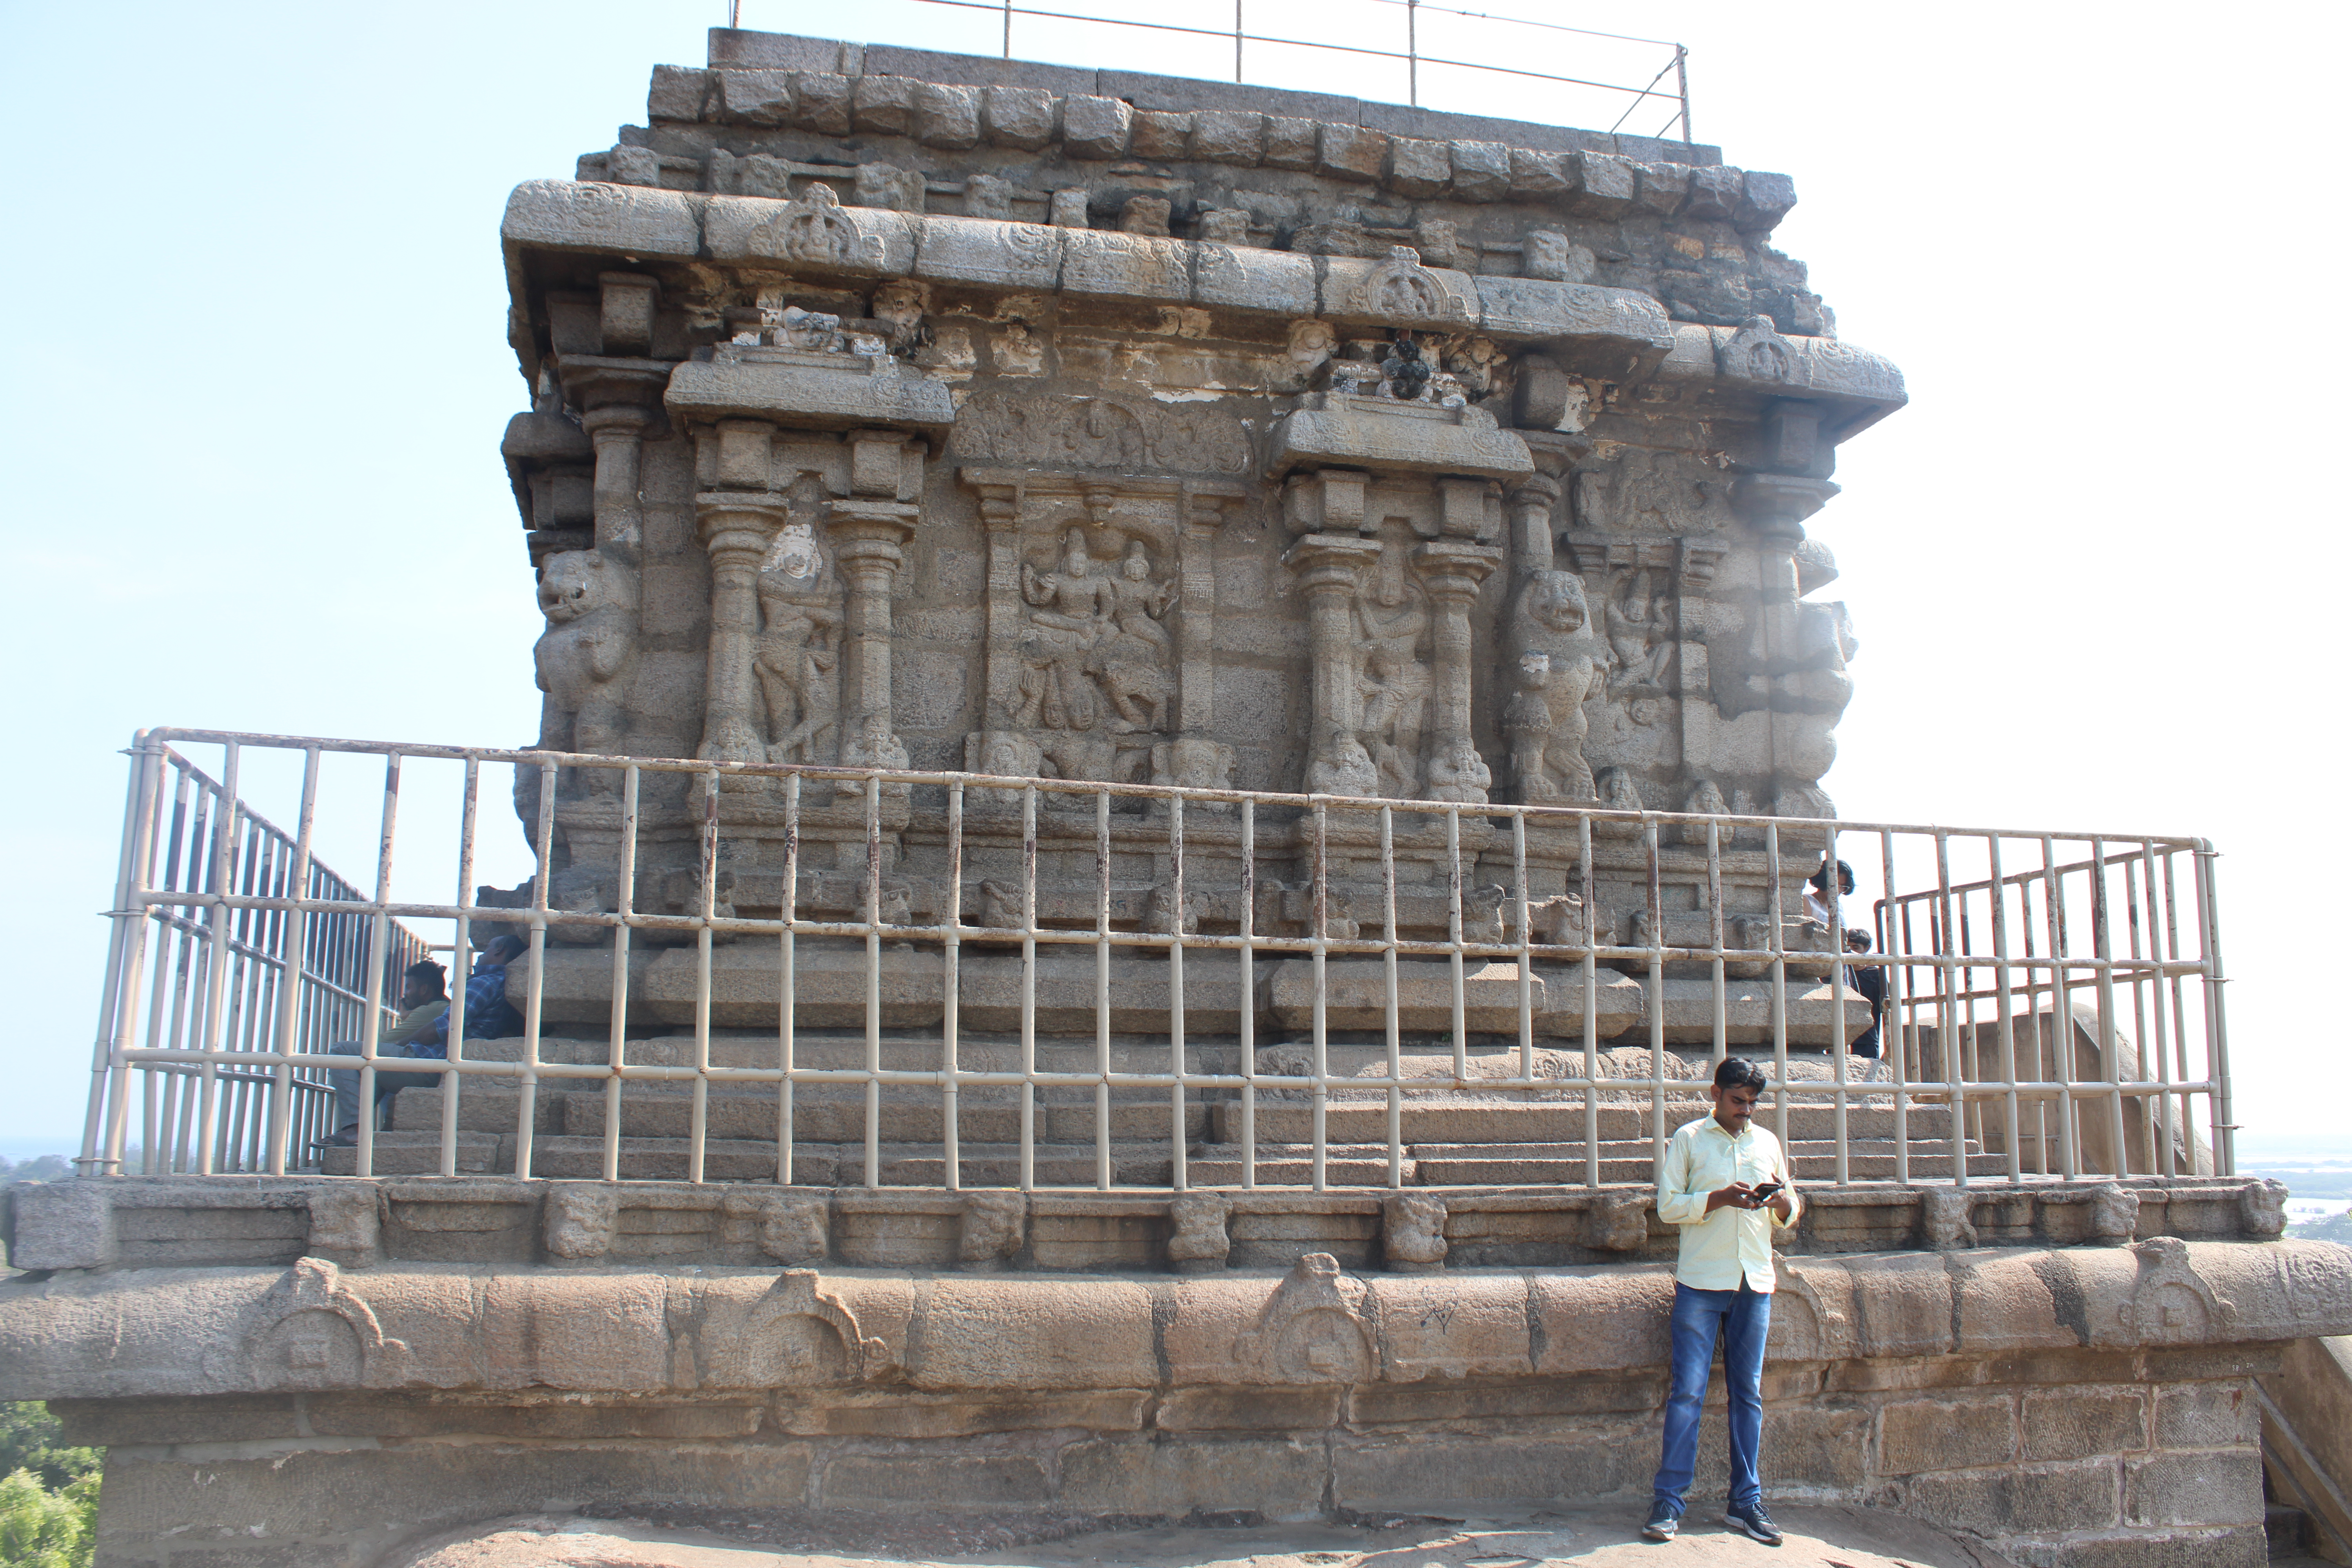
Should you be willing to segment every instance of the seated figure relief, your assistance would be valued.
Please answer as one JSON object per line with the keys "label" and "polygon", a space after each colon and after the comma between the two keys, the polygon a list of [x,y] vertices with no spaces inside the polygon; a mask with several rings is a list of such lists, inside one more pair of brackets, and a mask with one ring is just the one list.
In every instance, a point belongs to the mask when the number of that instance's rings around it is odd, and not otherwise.
{"label": "seated figure relief", "polygon": [[1028,610],[1014,725],[1023,729],[1084,732],[1101,729],[1114,734],[1161,732],[1173,690],[1171,637],[1161,621],[1173,600],[1172,589],[1154,576],[1144,542],[1133,540],[1116,574],[1104,571],[1089,550],[1083,529],[1071,528],[1057,563],[1048,569],[1024,562],[1021,590]]}

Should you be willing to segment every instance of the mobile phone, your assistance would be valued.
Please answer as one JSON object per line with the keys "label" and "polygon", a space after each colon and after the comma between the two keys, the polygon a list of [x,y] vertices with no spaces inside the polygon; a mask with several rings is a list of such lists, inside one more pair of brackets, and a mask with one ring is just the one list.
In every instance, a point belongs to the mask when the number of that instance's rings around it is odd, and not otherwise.
{"label": "mobile phone", "polygon": [[1770,1182],[1757,1186],[1751,1189],[1751,1195],[1760,1203],[1768,1202],[1782,1190],[1784,1184],[1777,1182]]}

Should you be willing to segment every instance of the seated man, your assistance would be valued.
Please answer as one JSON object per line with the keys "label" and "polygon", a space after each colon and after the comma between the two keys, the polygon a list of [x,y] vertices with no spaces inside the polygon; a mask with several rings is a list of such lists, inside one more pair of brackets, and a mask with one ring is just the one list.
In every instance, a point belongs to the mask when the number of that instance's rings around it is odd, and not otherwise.
{"label": "seated man", "polygon": [[[495,937],[482,952],[465,986],[463,1038],[470,1039],[510,1037],[521,1033],[523,1019],[506,999],[507,965],[529,948],[523,938],[509,933]],[[415,1042],[417,1047],[410,1055],[447,1058],[447,1021],[446,1014],[431,1022]]]}
{"label": "seated man", "polygon": [[[381,1036],[376,1051],[379,1058],[415,1058],[433,1054],[418,1047],[421,1037],[445,1016],[448,1006],[444,966],[426,959],[407,967],[400,1002],[404,1012],[396,1026]],[[336,1133],[319,1142],[325,1147],[352,1147],[358,1142],[360,1069],[329,1069],[337,1110]],[[440,1075],[377,1071],[373,1091],[376,1105],[403,1088],[432,1086]],[[362,1052],[360,1041],[337,1041],[329,1047],[331,1054],[355,1056]]]}

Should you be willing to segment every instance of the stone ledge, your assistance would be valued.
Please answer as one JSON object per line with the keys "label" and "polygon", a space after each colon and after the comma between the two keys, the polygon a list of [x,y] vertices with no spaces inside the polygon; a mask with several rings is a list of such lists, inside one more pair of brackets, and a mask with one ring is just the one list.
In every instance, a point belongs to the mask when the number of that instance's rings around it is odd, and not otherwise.
{"label": "stone ledge", "polygon": [[[1672,1269],[1657,1264],[1531,1271],[1457,1270],[1443,1278],[1356,1276],[1318,1253],[1289,1270],[1175,1278],[1004,1275],[994,1278],[687,1267],[575,1269],[407,1266],[354,1273],[313,1258],[286,1268],[133,1269],[0,1286],[0,1384],[27,1398],[564,1388],[636,1395],[678,1391],[898,1388],[940,1391],[1411,1384],[1425,1379],[1582,1375],[1654,1367],[1664,1362]],[[1774,1360],[1818,1363],[2095,1351],[2170,1357],[2352,1331],[2352,1253],[2322,1243],[2185,1243],[2164,1237],[2126,1249],[2017,1249],[1790,1260],[1773,1314]],[[2243,1374],[2246,1367],[2228,1363],[2195,1375]]]}

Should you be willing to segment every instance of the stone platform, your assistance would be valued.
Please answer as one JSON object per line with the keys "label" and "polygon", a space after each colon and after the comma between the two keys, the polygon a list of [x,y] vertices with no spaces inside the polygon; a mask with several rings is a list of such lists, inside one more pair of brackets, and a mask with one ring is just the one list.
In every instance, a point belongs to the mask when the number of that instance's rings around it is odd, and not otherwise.
{"label": "stone platform", "polygon": [[[487,1184],[317,1182],[249,1185],[248,1233],[307,1212],[311,1236],[291,1262],[126,1267],[136,1207],[113,1200],[117,1261],[54,1268],[0,1287],[0,1387],[56,1403],[71,1441],[109,1445],[99,1559],[105,1563],[373,1563],[436,1531],[547,1508],[857,1510],[1307,1520],[1591,1502],[1637,1510],[1654,1462],[1672,1273],[1660,1261],[1368,1275],[1321,1253],[1181,1278],[1134,1270],[1046,1273],[1033,1252],[965,1260],[984,1275],[922,1264],[805,1268],[724,1261],[612,1189],[541,1184],[536,1240],[524,1193]],[[2184,1240],[2159,1234],[2127,1245],[2030,1246],[1790,1258],[1777,1300],[1766,1388],[1769,1495],[1778,1501],[1870,1505],[1955,1531],[2021,1563],[2256,1563],[2264,1555],[2256,1380],[2295,1342],[2352,1329],[2352,1251],[2318,1243]],[[15,1230],[26,1262],[100,1200],[72,1183],[19,1193]],[[1699,1499],[1723,1485],[1719,1417],[1703,1438]],[[154,1198],[192,1184],[122,1182],[98,1191]],[[770,1209],[751,1236],[791,1232]],[[972,1210],[934,1233],[974,1234]]]}

